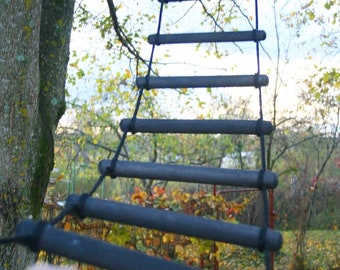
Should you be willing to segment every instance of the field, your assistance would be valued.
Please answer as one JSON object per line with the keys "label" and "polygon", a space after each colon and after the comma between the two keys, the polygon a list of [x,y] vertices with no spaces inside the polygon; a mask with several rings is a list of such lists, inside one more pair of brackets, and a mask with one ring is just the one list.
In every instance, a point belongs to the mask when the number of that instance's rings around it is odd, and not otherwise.
{"label": "field", "polygon": [[[313,270],[340,270],[340,230],[328,230],[326,231],[309,231],[307,235],[306,257],[304,269]],[[244,270],[257,269],[264,269],[263,255],[257,251],[240,248],[236,247],[226,246],[226,250],[220,253],[224,253],[220,259],[220,269],[240,269]],[[292,264],[295,248],[296,239],[293,232],[289,231],[287,232],[283,232],[284,243],[282,249],[275,254],[275,270],[285,270],[292,269]]]}
{"label": "field", "polygon": [[[340,230],[328,230],[326,231],[309,231],[307,235],[306,260],[306,269],[314,270],[325,269],[334,269],[340,270]],[[289,265],[293,258],[293,253],[295,245],[295,238],[293,232],[285,232],[283,235],[285,241],[281,252],[277,254],[277,265],[276,269],[288,269]]]}

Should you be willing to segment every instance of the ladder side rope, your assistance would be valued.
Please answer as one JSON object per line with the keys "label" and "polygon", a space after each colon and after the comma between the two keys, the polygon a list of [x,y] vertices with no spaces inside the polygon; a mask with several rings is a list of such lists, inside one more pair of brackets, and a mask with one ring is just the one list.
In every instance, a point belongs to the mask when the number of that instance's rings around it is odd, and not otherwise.
{"label": "ladder side rope", "polygon": [[[137,116],[139,109],[144,90],[148,84],[148,79],[150,76],[153,59],[154,51],[156,44],[152,46],[152,49],[146,77],[147,82],[145,86],[139,89],[136,103],[132,119],[127,130],[123,134],[120,141],[115,154],[111,162],[111,165],[106,171],[102,172],[100,176],[95,184],[89,193],[86,193],[81,196],[83,204],[85,203],[87,198],[93,195],[93,194],[97,189],[103,181],[107,174],[111,174],[111,177],[114,178],[114,173],[115,165],[119,157],[126,138],[129,131],[133,131],[134,127],[134,122]],[[62,210],[59,215],[52,219],[47,223],[54,225],[61,221],[67,215],[74,211],[74,206],[70,206],[72,207],[67,207]],[[0,238],[0,244],[7,244],[11,243],[20,242],[26,238],[25,235],[15,236]],[[161,6],[159,14],[159,20],[158,24],[157,33],[159,35],[163,10],[163,4],[165,3],[161,2]],[[38,232],[34,235],[40,235],[42,229]],[[77,207],[80,208],[79,204]]]}
{"label": "ladder side rope", "polygon": [[[87,198],[91,197],[103,181],[106,176],[110,174],[112,178],[115,178],[114,170],[127,136],[127,133],[134,130],[134,123],[138,113],[140,106],[144,90],[148,88],[148,82],[152,68],[152,65],[155,47],[158,42],[152,46],[147,72],[146,78],[146,84],[139,89],[134,111],[133,115],[129,124],[129,128],[125,130],[121,138],[115,154],[111,161],[111,166],[101,173],[97,181],[89,193],[85,193],[80,196],[80,203],[77,205],[73,205],[65,207],[59,214],[59,215],[47,222],[42,221],[38,222],[37,228],[35,229],[33,233],[21,234],[8,237],[0,238],[0,244],[19,243],[29,243],[31,249],[36,250],[37,241],[41,237],[44,230],[47,225],[55,225],[64,219],[65,216],[72,213],[77,212],[81,213],[84,206],[86,202]],[[157,32],[158,36],[160,32],[163,10],[164,3],[162,2],[160,8],[158,25]]]}
{"label": "ladder side rope", "polygon": [[[266,235],[269,224],[269,207],[267,191],[266,185],[263,184],[263,176],[266,169],[265,144],[265,140],[263,132],[261,128],[259,134],[260,139],[261,163],[261,169],[259,175],[259,188],[261,192],[263,201],[263,220],[264,224],[260,232],[260,244],[258,248],[260,251],[264,251],[264,261],[266,270],[270,270],[272,268],[270,260],[270,253],[267,247],[265,240]],[[259,99],[259,121],[262,126],[263,120],[263,110],[262,91],[261,84],[258,83]],[[256,51],[257,71],[257,75],[260,76],[260,41],[256,39]],[[258,4],[258,0],[255,0],[255,32],[259,31],[259,17]]]}
{"label": "ladder side rope", "polygon": [[[138,93],[138,97],[136,102],[135,109],[127,130],[123,132],[121,139],[114,157],[111,162],[110,172],[112,178],[115,178],[115,166],[118,160],[128,132],[130,132],[134,133],[134,126],[140,106],[143,94],[145,89],[149,91],[149,80],[152,68],[153,56],[154,56],[155,46],[156,46],[158,42],[156,42],[156,44],[152,45],[152,47],[146,78],[146,82],[144,86],[139,89]],[[163,12],[163,9],[164,3],[162,2],[160,7],[159,18],[158,22],[157,33],[156,35],[159,36],[160,32]],[[97,182],[93,188],[90,193],[92,195],[101,183],[105,176],[104,176]]]}
{"label": "ladder side rope", "polygon": [[[85,193],[81,195],[81,203],[76,206],[73,205],[69,207],[64,208],[56,217],[48,222],[49,224],[54,225],[62,221],[65,216],[75,211],[77,211],[74,207],[78,208],[79,212],[81,212],[81,208],[85,203],[87,198],[92,196],[107,175],[111,175],[112,178],[115,178],[114,170],[127,136],[127,133],[134,130],[134,123],[138,113],[145,88],[148,90],[148,79],[151,73],[154,53],[157,42],[152,47],[146,78],[146,82],[145,86],[140,88],[138,92],[138,95],[133,115],[129,124],[129,128],[124,131],[116,151],[115,155],[111,161],[111,166],[101,173],[98,179],[89,193]],[[13,236],[14,237],[2,238],[0,240],[0,244],[5,244],[9,243],[20,242],[24,236],[17,237]],[[161,2],[158,25],[157,30],[157,35],[161,34],[160,33],[161,23],[162,19],[164,2]]]}

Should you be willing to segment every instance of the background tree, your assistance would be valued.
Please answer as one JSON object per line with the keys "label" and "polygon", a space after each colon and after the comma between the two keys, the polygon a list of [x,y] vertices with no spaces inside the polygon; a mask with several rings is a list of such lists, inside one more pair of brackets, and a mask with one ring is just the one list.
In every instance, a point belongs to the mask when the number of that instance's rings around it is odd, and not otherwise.
{"label": "background tree", "polygon": [[[331,161],[336,157],[339,141],[339,96],[340,92],[339,71],[334,57],[339,51],[337,35],[339,31],[337,25],[339,21],[338,11],[340,5],[340,1],[302,1],[295,10],[286,9],[292,3],[288,2],[286,7],[279,1],[274,1],[273,10],[275,14],[275,30],[277,43],[276,50],[277,57],[275,83],[271,114],[276,130],[270,137],[267,150],[267,160],[268,168],[277,172],[280,176],[280,187],[277,191],[276,205],[279,215],[277,224],[282,228],[294,229],[296,244],[292,269],[305,269],[307,264],[306,254],[307,234],[307,229],[327,229],[332,229],[339,215],[331,206],[333,202],[339,199],[338,191],[332,188],[334,182],[340,176],[328,173],[334,166]],[[285,96],[284,90],[289,79],[282,71],[288,63],[294,61],[292,45],[296,45],[301,49],[301,53],[295,57],[306,64],[304,68],[294,76],[298,86],[296,109],[280,111],[279,99]],[[290,32],[288,39],[282,41],[284,30],[279,26],[283,24]],[[315,35],[311,35],[309,29],[317,30]]]}
{"label": "background tree", "polygon": [[[10,236],[19,219],[31,217],[36,219],[40,217],[40,211],[51,171],[53,167],[54,149],[53,137],[57,124],[65,109],[65,97],[64,90],[67,66],[69,55],[69,44],[73,15],[74,1],[70,0],[55,1],[45,0],[25,1],[0,1],[0,27],[1,31],[0,48],[0,94],[2,98],[0,102],[0,223],[0,236]],[[35,258],[27,249],[14,245],[1,245],[0,250],[0,265],[6,269],[22,269]]]}

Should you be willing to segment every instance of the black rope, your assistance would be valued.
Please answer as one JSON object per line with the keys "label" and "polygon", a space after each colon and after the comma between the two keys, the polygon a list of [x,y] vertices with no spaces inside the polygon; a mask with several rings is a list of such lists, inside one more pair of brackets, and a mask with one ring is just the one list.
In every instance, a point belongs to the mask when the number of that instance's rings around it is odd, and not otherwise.
{"label": "black rope", "polygon": [[[112,168],[108,168],[107,167],[99,177],[97,181],[89,193],[91,196],[96,191],[99,186],[103,181],[106,176],[107,175],[108,175]],[[114,159],[117,155],[117,151],[114,157]],[[111,166],[112,167],[112,163]],[[124,134],[123,135],[124,137]],[[120,142],[121,144],[121,141]]]}
{"label": "black rope", "polygon": [[38,221],[37,224],[36,228],[34,229],[33,233],[28,233],[23,235],[21,234],[10,237],[2,238],[0,238],[0,245],[4,244],[21,243],[27,244],[30,249],[34,252],[36,252],[40,250],[37,246],[39,242],[40,238],[44,231],[45,226],[50,223],[43,221]]}
{"label": "black rope", "polygon": [[15,236],[11,237],[8,237],[0,238],[0,245],[7,244],[9,244],[21,242],[26,239],[27,239],[28,236]]}
{"label": "black rope", "polygon": [[[134,132],[135,128],[135,121],[136,121],[140,106],[143,95],[145,89],[149,89],[149,80],[152,68],[154,54],[156,43],[152,47],[146,78],[146,83],[140,90],[139,88],[137,99],[134,110],[133,115],[129,124],[129,128],[124,131],[121,138],[114,156],[111,161],[110,167],[103,171],[89,193],[84,194],[84,204],[88,197],[92,196],[101,184],[107,175],[111,175],[111,178],[115,178],[115,168],[125,142],[128,132]],[[60,214],[49,222],[51,224],[56,224],[60,222],[67,215],[74,212],[77,212],[81,206],[77,205],[78,206],[72,206],[68,208],[63,209]],[[163,8],[164,4],[162,1],[159,14],[159,18],[156,37],[159,40],[162,19],[163,13]]]}
{"label": "black rope", "polygon": [[81,214],[84,212],[85,204],[86,204],[86,200],[90,197],[92,196],[88,193],[86,193],[82,194],[79,198],[79,200],[78,202],[75,206],[74,209],[78,216],[78,217],[82,219],[86,217]]}
{"label": "black rope", "polygon": [[[135,129],[135,121],[136,121],[140,106],[143,95],[145,89],[149,90],[149,80],[152,68],[153,59],[154,55],[155,47],[158,44],[153,44],[152,48],[148,68],[146,77],[145,84],[138,92],[138,95],[134,110],[133,115],[129,124],[128,129],[125,130],[122,136],[114,156],[111,161],[111,165],[109,171],[103,172],[97,181],[92,189],[89,194],[92,195],[97,189],[103,181],[105,177],[109,174],[111,178],[115,178],[115,168],[126,139],[128,131],[134,133]],[[158,24],[157,30],[156,39],[159,39],[160,32],[163,13],[163,1],[160,8]]]}
{"label": "black rope", "polygon": [[265,189],[266,187],[264,183],[264,177],[265,171],[266,170],[262,169],[259,171],[258,180],[258,189],[261,190]]}
{"label": "black rope", "polygon": [[132,133],[133,134],[137,133],[136,132],[135,123],[137,118],[132,118],[129,123],[127,127],[127,131]]}
{"label": "black rope", "polygon": [[34,252],[36,252],[40,250],[37,245],[38,245],[40,238],[44,231],[45,227],[48,223],[45,221],[39,221],[38,220],[37,225],[33,233],[27,240],[27,241],[29,244],[29,248]]}
{"label": "black rope", "polygon": [[260,34],[259,33],[258,29],[253,29],[253,40],[254,42],[258,42],[261,38]]}
{"label": "black rope", "polygon": [[[261,158],[261,169],[259,175],[258,184],[262,194],[263,204],[264,209],[263,212],[263,217],[264,223],[259,235],[259,243],[258,248],[260,251],[264,251],[264,260],[266,270],[270,270],[272,267],[270,257],[270,253],[266,245],[265,238],[267,230],[269,226],[269,207],[267,191],[266,187],[263,183],[263,177],[266,170],[265,144],[265,139],[262,130],[258,127],[262,124],[263,118],[263,113],[262,94],[261,85],[259,81],[260,71],[260,44],[259,40],[256,40],[256,50],[257,68],[257,72],[255,75],[255,87],[259,89],[259,112],[260,118],[258,122],[257,131],[260,138]],[[255,32],[259,31],[259,19],[258,2],[259,1],[255,0]]]}
{"label": "black rope", "polygon": [[259,236],[259,241],[257,249],[261,252],[265,251],[266,246],[266,242],[265,240],[267,231],[267,227],[265,226],[263,226],[260,231]]}
{"label": "black rope", "polygon": [[258,73],[257,72],[254,76],[254,84],[255,88],[260,88],[261,87],[260,74]]}
{"label": "black rope", "polygon": [[256,129],[256,134],[259,138],[260,137],[263,131],[262,129],[263,119],[259,119],[257,120]]}
{"label": "black rope", "polygon": [[71,210],[69,207],[64,208],[55,218],[54,218],[49,221],[50,224],[54,225],[58,223],[64,219],[64,217],[72,212],[72,208]]}

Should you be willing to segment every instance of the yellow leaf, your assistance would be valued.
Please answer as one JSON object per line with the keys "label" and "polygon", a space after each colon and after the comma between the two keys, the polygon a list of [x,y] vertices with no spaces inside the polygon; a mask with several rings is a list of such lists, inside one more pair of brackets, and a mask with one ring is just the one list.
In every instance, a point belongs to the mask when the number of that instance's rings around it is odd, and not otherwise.
{"label": "yellow leaf", "polygon": [[71,227],[71,223],[67,221],[64,225],[64,230],[66,231],[70,231]]}
{"label": "yellow leaf", "polygon": [[188,88],[183,88],[181,89],[182,93],[183,94],[187,94],[188,90]]}
{"label": "yellow leaf", "polygon": [[155,96],[157,96],[157,90],[155,89],[151,89],[152,94]]}
{"label": "yellow leaf", "polygon": [[169,234],[164,234],[162,238],[162,240],[163,244],[164,244],[168,243],[170,239]]}
{"label": "yellow leaf", "polygon": [[74,63],[70,63],[70,66],[76,68],[78,68],[78,64],[76,62]]}
{"label": "yellow leaf", "polygon": [[61,181],[64,177],[63,173],[62,175],[61,173],[56,179],[56,181]]}
{"label": "yellow leaf", "polygon": [[132,75],[130,71],[131,70],[126,69],[124,75],[124,79],[128,79],[132,77]]}
{"label": "yellow leaf", "polygon": [[175,248],[175,253],[179,255],[180,255],[184,254],[184,250],[183,246],[179,245],[176,245]]}

